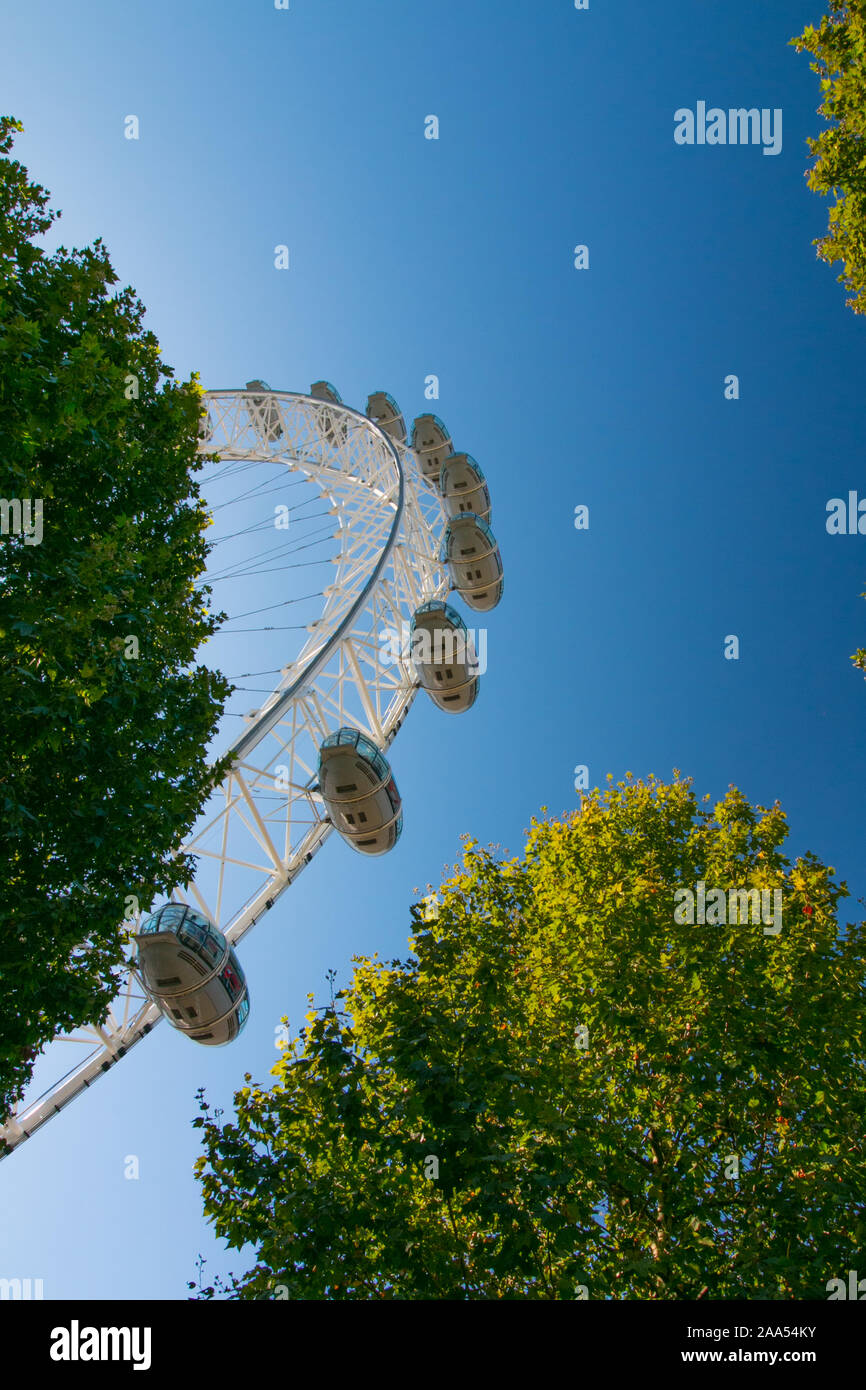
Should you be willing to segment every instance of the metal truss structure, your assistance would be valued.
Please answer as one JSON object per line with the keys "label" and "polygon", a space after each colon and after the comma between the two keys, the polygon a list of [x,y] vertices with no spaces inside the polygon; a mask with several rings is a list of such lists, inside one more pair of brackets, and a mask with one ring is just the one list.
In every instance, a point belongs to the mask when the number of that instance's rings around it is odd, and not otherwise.
{"label": "metal truss structure", "polygon": [[[420,686],[406,653],[383,660],[380,631],[404,633],[421,603],[446,596],[452,584],[438,557],[446,519],[437,487],[424,479],[417,456],[358,411],[296,393],[246,389],[207,392],[208,413],[200,450],[224,460],[277,462],[314,484],[335,518],[334,582],[325,588],[324,612],[310,627],[299,657],[282,669],[281,680],[230,747],[231,769],[209,800],[183,850],[197,857],[196,878],[172,898],[198,907],[236,945],[311,860],[333,829],[316,788],[318,749],[326,736],[341,726],[357,727],[384,751],[392,743]],[[104,1023],[57,1039],[51,1047],[71,1044],[85,1049],[83,1058],[39,1099],[18,1107],[0,1127],[0,1146],[7,1154],[120,1060],[162,1017],[129,964],[124,971],[123,986]]]}

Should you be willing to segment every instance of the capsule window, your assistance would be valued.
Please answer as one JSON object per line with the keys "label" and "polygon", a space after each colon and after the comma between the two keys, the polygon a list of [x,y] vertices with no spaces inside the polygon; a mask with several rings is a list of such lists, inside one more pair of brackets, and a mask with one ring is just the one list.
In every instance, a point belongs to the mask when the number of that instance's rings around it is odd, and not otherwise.
{"label": "capsule window", "polygon": [[230,965],[226,965],[220,974],[220,978],[233,1001],[238,997],[242,990],[241,982],[237,975]]}
{"label": "capsule window", "polygon": [[176,1009],[172,1009],[172,1012],[175,1018],[179,1019],[183,1018],[182,1017],[181,1011]]}
{"label": "capsule window", "polygon": [[336,794],[341,794],[357,791],[357,784],[348,784],[336,787]]}
{"label": "capsule window", "polygon": [[194,1019],[198,1016],[197,1011],[193,1008],[188,1008],[187,1011],[188,1017]]}
{"label": "capsule window", "polygon": [[158,978],[156,981],[156,986],[159,987],[181,984],[181,977],[168,977],[166,978]]}
{"label": "capsule window", "polygon": [[178,929],[178,939],[186,945],[196,950],[203,943],[206,938],[206,929],[194,923],[186,923]]}
{"label": "capsule window", "polygon": [[367,819],[367,815],[363,811],[359,811],[358,818],[360,823],[366,823]]}
{"label": "capsule window", "polygon": [[355,825],[355,820],[354,815],[348,813],[344,813],[345,819],[350,825]]}

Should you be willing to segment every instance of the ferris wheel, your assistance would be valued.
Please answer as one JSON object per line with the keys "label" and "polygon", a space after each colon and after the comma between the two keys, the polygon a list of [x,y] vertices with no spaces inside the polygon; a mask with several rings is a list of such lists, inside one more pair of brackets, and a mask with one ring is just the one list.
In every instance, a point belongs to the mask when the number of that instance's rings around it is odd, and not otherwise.
{"label": "ferris wheel", "polygon": [[[387,753],[420,689],[443,711],[462,712],[475,702],[481,677],[471,634],[446,598],[453,589],[470,609],[484,613],[499,603],[503,585],[502,559],[490,525],[490,496],[484,474],[471,455],[456,452],[444,423],[432,413],[415,419],[410,438],[399,407],[387,392],[374,392],[363,414],[345,405],[330,382],[315,382],[308,394],[271,390],[263,381],[250,381],[244,389],[207,391],[199,452],[239,466],[266,463],[308,482],[333,519],[333,582],[323,586],[321,612],[307,626],[300,653],[284,666],[262,705],[243,716],[245,728],[228,742],[229,768],[180,850],[196,857],[196,876],[144,924],[136,911],[126,925],[131,944],[120,988],[104,1022],[57,1038],[48,1050],[74,1045],[76,1063],[35,1099],[26,1098],[0,1124],[0,1155],[8,1154],[124,1057],[163,1017],[196,1041],[224,1042],[237,1035],[249,1009],[247,989],[234,949],[311,860],[334,829],[356,852],[376,856],[388,851],[401,833],[403,809]],[[159,978],[168,947],[186,963],[174,978]],[[208,999],[213,1026],[194,1008],[172,1007]],[[188,984],[183,970],[196,971],[204,983]]]}

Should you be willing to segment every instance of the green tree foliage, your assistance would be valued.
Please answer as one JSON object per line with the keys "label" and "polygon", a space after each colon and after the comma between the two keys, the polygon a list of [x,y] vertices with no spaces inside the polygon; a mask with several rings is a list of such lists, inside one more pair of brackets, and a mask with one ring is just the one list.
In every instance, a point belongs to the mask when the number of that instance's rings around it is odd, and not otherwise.
{"label": "green tree foliage", "polygon": [[[846,887],[810,853],[792,863],[780,852],[788,829],[781,808],[753,808],[734,787],[713,810],[699,805],[689,782],[676,773],[672,784],[629,780],[588,797],[571,817],[533,822],[523,858],[501,860],[469,841],[462,867],[414,912],[413,955],[404,962],[357,958],[352,982],[285,1049],[270,1090],[246,1080],[229,1123],[201,1100],[203,1153],[196,1163],[207,1216],[231,1248],[254,1250],[253,1269],[199,1295],[260,1299],[775,1299],[825,1296],[826,1281],[861,1262],[864,1239],[864,975],[866,923],[839,930],[835,911]],[[783,926],[775,935],[756,925],[678,925],[675,892],[701,882],[715,888],[781,890]]]}
{"label": "green tree foliage", "polygon": [[822,19],[818,28],[808,25],[800,36],[790,41],[798,52],[807,51],[815,60],[809,65],[821,78],[822,103],[817,111],[833,125],[807,144],[817,161],[807,175],[810,188],[824,195],[835,194],[836,200],[829,212],[829,234],[814,241],[820,257],[830,263],[841,261],[844,267],[838,278],[850,296],[845,302],[856,313],[866,313],[866,0],[830,0],[830,13]]}
{"label": "green tree foliage", "polygon": [[190,667],[197,649],[223,616],[207,613],[207,589],[193,587],[205,564],[207,515],[194,478],[202,392],[196,380],[176,384],[153,334],[143,328],[143,307],[130,289],[110,292],[117,281],[104,246],[49,254],[34,243],[55,221],[46,193],[9,154],[19,122],[0,119],[0,492],[7,503],[30,501],[33,537],[36,499],[43,499],[42,543],[30,543],[11,505],[0,541],[0,1049],[0,1114],[32,1072],[32,1056],[55,1032],[104,1018],[122,952],[125,897],[137,894],[142,907],[190,876],[190,862],[170,853],[195,820],[212,778],[204,754],[230,687],[219,674]]}
{"label": "green tree foliage", "polygon": [[[836,192],[836,201],[829,214],[829,234],[815,241],[819,256],[831,263],[842,260],[844,269],[838,278],[852,295],[845,303],[857,313],[866,313],[866,0],[830,0],[830,15],[823,18],[818,29],[808,26],[800,37],[789,41],[801,52],[806,49],[814,58],[811,69],[820,75],[824,100],[818,112],[837,124],[808,144],[817,161],[807,176],[811,189],[824,194]],[[851,658],[855,666],[866,671],[866,649],[859,648]]]}

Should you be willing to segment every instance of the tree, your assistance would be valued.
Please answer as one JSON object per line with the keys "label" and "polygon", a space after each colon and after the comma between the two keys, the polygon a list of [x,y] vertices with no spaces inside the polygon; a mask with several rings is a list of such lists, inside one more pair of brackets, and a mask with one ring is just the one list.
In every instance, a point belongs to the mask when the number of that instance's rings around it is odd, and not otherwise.
{"label": "tree", "polygon": [[820,76],[823,100],[817,111],[834,125],[807,143],[817,162],[806,174],[810,189],[825,195],[835,194],[836,200],[829,212],[829,234],[815,241],[819,257],[830,263],[843,262],[843,270],[837,277],[851,296],[845,302],[856,313],[866,313],[866,0],[829,0],[830,14],[823,17],[817,30],[810,24],[799,37],[789,40],[798,52],[807,51],[814,58],[810,68]]}
{"label": "tree", "polygon": [[[559,820],[534,821],[521,859],[499,859],[470,840],[460,869],[413,912],[412,956],[402,962],[357,957],[352,981],[286,1046],[269,1090],[245,1078],[231,1122],[221,1122],[200,1092],[203,1151],[196,1164],[207,1216],[230,1248],[255,1250],[254,1267],[200,1293],[246,1299],[772,1299],[825,1296],[826,1281],[851,1268],[864,1239],[864,974],[866,923],[838,930],[835,908],[847,889],[810,853],[790,863],[780,851],[788,829],[781,808],[753,808],[735,787],[712,810],[699,806],[690,784],[676,773],[672,784],[632,778],[584,798],[580,811]],[[688,925],[686,888],[697,896],[701,883],[718,909],[709,889],[767,891],[762,908],[781,907],[780,930],[765,909],[761,923],[738,924],[726,897],[727,925]]]}
{"label": "tree", "polygon": [[46,193],[9,154],[19,122],[0,120],[0,639],[0,777],[2,902],[0,906],[0,1114],[4,1113],[31,1074],[34,1053],[57,1032],[101,1020],[116,989],[116,968],[123,956],[125,904],[135,895],[142,909],[191,875],[188,856],[170,856],[197,816],[214,774],[204,756],[230,686],[219,674],[191,666],[197,649],[224,616],[207,612],[208,588],[194,586],[205,565],[207,515],[194,478],[202,393],[196,378],[177,384],[143,321],[144,307],[129,288],[110,293],[117,280],[104,245],[49,254],[34,243],[55,221]]}

